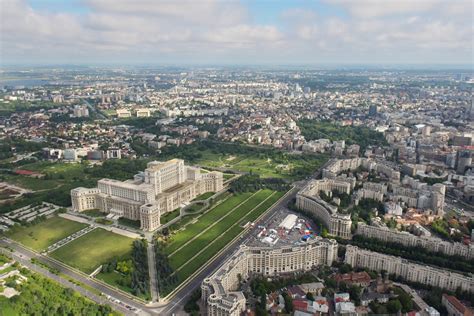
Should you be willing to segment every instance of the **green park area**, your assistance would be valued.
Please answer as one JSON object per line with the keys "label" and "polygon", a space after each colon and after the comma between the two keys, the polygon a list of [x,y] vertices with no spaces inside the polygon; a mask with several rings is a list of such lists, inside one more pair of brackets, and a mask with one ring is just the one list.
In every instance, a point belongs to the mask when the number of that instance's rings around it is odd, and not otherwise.
{"label": "green park area", "polygon": [[9,299],[0,295],[0,316],[35,315],[105,315],[116,316],[121,314],[112,310],[110,306],[106,305],[100,305],[83,296],[78,292],[65,287],[54,281],[30,270],[26,269],[21,269],[21,273],[26,279],[25,281],[16,283],[19,277],[12,277],[10,281],[15,289],[21,293]]}
{"label": "green park area", "polygon": [[[88,187],[95,187],[98,179],[105,178],[111,178],[119,180],[123,180],[128,179],[138,172],[145,169],[147,160],[127,160],[112,160],[106,161],[101,165],[92,165],[86,161],[81,163],[71,163],[49,162],[41,161],[24,163],[8,164],[0,168],[0,182],[4,181],[33,191],[34,192],[23,195],[19,198],[3,204],[1,208],[0,213],[4,213],[27,205],[45,201],[62,206],[71,206],[70,190],[79,186]],[[37,178],[25,175],[15,174],[16,170],[25,170],[39,173],[44,176]]]}
{"label": "green park area", "polygon": [[114,259],[120,259],[129,257],[131,253],[133,239],[99,228],[84,235],[61,247],[50,254],[53,258],[57,259],[88,274],[94,271],[97,267]]}
{"label": "green park area", "polygon": [[19,242],[28,247],[38,251],[43,251],[49,246],[62,239],[86,227],[87,225],[55,216],[30,226],[14,226],[7,234],[8,237]]}
{"label": "green park area", "polygon": [[181,158],[191,164],[201,166],[211,170],[216,169],[222,171],[229,170],[257,174],[264,178],[282,178],[292,180],[302,179],[312,173],[328,160],[328,156],[324,154],[307,154],[295,153],[262,146],[251,146],[235,143],[228,143],[209,141],[201,141],[190,145],[175,147],[165,147],[160,155],[167,158]]}
{"label": "green park area", "polygon": [[345,140],[346,145],[359,144],[362,152],[369,146],[374,146],[378,147],[388,145],[388,144],[384,137],[383,133],[375,131],[365,126],[342,126],[334,124],[330,122],[308,119],[304,119],[297,122],[301,130],[301,134],[305,137],[306,140],[312,140],[324,138],[333,141]]}
{"label": "green park area", "polygon": [[171,267],[178,275],[180,283],[187,278],[245,229],[242,226],[249,222],[254,221],[281,197],[285,194],[284,193],[265,189],[252,193],[242,193],[231,195],[224,201],[205,213],[192,223],[188,224],[184,230],[180,230],[169,238],[164,248],[165,253],[167,253]]}
{"label": "green park area", "polygon": [[215,192],[208,192],[204,193],[196,197],[193,201],[201,201],[206,200],[215,194]]}

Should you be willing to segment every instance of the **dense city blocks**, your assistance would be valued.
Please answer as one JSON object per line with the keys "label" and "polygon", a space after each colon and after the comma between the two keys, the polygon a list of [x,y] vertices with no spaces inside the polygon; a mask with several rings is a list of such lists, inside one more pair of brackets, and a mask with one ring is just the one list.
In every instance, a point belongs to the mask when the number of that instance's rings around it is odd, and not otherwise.
{"label": "dense city blocks", "polygon": [[474,316],[474,143],[473,0],[313,0],[309,1],[123,0],[0,0],[0,316],[34,315],[135,316],[344,316],[367,315],[427,316]]}

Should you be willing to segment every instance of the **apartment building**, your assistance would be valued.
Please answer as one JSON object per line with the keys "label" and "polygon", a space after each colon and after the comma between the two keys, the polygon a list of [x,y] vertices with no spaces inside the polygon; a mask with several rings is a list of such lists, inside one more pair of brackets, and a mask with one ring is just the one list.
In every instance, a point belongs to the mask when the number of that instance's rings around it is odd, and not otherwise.
{"label": "apartment building", "polygon": [[474,259],[474,244],[467,245],[459,242],[451,242],[443,240],[439,238],[428,236],[418,236],[405,232],[399,231],[383,226],[374,226],[359,222],[356,234],[371,238],[375,238],[385,242],[389,242],[398,243],[405,246],[412,247],[421,247],[433,252],[438,252],[454,256],[461,256],[470,259]]}
{"label": "apartment building", "polygon": [[238,291],[240,280],[246,279],[252,274],[257,274],[265,276],[277,276],[284,273],[288,273],[300,271],[308,271],[320,265],[331,265],[337,258],[337,242],[334,240],[324,239],[320,237],[316,238],[305,243],[301,243],[297,245],[288,245],[280,247],[264,247],[241,245],[237,252],[220,266],[217,271],[203,281],[201,286],[202,292],[201,298],[209,316],[239,316],[245,309],[246,300],[242,292]]}
{"label": "apartment building", "polygon": [[453,291],[459,287],[465,291],[474,292],[474,277],[472,274],[468,276],[458,273],[430,266],[414,263],[400,257],[392,256],[370,251],[351,245],[346,246],[345,262],[353,267],[366,268],[376,271],[380,271],[384,270],[389,274],[394,274],[403,278],[408,281],[421,283],[442,288]]}
{"label": "apartment building", "polygon": [[296,205],[299,209],[307,211],[311,213],[323,222],[329,229],[329,233],[332,235],[344,238],[350,238],[352,221],[351,220],[350,214],[345,214],[339,213],[337,207],[328,203],[320,198],[319,195],[321,191],[325,192],[328,194],[334,190],[343,193],[350,194],[351,186],[351,182],[333,179],[325,179],[321,180],[314,180],[308,183],[296,196]]}

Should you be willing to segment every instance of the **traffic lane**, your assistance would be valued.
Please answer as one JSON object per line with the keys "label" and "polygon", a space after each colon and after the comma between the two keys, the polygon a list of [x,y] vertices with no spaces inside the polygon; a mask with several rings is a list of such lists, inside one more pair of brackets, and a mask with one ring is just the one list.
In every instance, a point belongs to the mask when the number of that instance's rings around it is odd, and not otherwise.
{"label": "traffic lane", "polygon": [[31,270],[57,282],[66,287],[71,288],[77,291],[86,297],[94,301],[99,304],[110,305],[114,309],[126,315],[134,315],[136,314],[122,306],[97,295],[57,275],[52,273],[46,269],[36,265],[30,262],[30,258],[19,252],[15,251],[13,252],[5,252],[5,254],[12,256],[17,262]]}
{"label": "traffic lane", "polygon": [[12,248],[26,258],[30,259],[34,258],[70,277],[96,289],[105,294],[113,297],[121,301],[127,305],[131,306],[137,309],[145,310],[147,308],[142,304],[138,303],[130,299],[119,292],[114,291],[111,289],[97,282],[90,278],[87,278],[80,274],[64,266],[59,264],[47,257],[36,253],[28,249],[21,247],[15,243],[2,239],[0,242],[3,245]]}
{"label": "traffic lane", "polygon": [[[184,304],[184,300],[191,295],[194,290],[198,288],[206,277],[211,274],[221,265],[237,250],[239,246],[247,241],[251,235],[251,232],[255,229],[250,229],[242,236],[241,240],[237,240],[234,244],[222,253],[219,258],[214,261],[200,273],[188,284],[179,291],[172,300],[168,303],[164,309],[160,309],[160,313],[164,315],[169,315],[176,314],[177,310]],[[265,221],[272,216],[276,210],[283,206],[286,206],[288,202],[296,196],[297,190],[288,195],[271,209],[270,211],[266,213],[260,221]]]}

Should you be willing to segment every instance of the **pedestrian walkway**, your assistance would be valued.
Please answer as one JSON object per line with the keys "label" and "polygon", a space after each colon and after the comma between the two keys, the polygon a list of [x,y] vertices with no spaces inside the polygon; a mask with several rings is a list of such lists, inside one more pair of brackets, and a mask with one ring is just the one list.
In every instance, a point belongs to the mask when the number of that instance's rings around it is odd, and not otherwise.
{"label": "pedestrian walkway", "polygon": [[96,228],[97,227],[89,226],[85,228],[84,228],[77,232],[72,234],[69,236],[51,245],[47,248],[46,253],[49,253],[54,251],[61,247],[78,238],[88,233]]}

